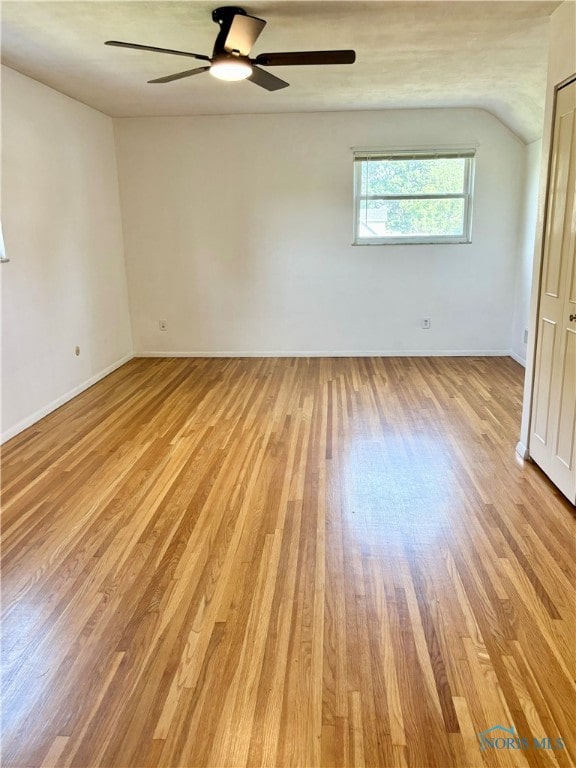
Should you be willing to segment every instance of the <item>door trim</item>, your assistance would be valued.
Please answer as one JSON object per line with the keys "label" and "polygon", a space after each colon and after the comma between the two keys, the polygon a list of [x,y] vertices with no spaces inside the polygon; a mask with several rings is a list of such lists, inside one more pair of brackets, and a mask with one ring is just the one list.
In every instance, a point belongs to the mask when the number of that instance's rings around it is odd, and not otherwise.
{"label": "door trim", "polygon": [[[576,81],[576,72],[554,86],[551,120],[552,129],[550,146],[548,152],[546,178],[546,188],[544,202],[544,214],[542,224],[542,234],[540,246],[538,253],[539,259],[536,312],[535,316],[534,339],[532,351],[534,363],[536,363],[538,351],[538,333],[541,302],[541,293],[544,265],[545,237],[548,225],[548,213],[550,193],[550,187],[553,153],[553,144],[554,128],[556,117],[558,92]],[[526,438],[526,445],[519,440],[516,450],[522,459],[530,459],[530,448],[534,407],[535,379],[538,365],[534,364],[531,369],[530,394],[530,405]]]}

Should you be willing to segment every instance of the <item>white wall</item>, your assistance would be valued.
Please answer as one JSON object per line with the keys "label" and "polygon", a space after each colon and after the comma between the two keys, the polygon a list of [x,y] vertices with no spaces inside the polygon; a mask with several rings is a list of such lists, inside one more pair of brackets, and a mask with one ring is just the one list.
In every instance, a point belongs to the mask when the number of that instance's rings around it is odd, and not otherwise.
{"label": "white wall", "polygon": [[[112,119],[8,68],[2,67],[2,222],[9,263],[0,265],[2,284],[2,434],[5,439],[39,418],[130,356],[132,351]],[[80,345],[80,357],[75,357],[75,346]]]}
{"label": "white wall", "polygon": [[[136,353],[224,354],[351,353],[508,353],[510,349],[522,197],[525,145],[493,116],[483,110],[457,109],[275,115],[121,119],[115,121],[126,255]],[[473,245],[393,246],[352,246],[352,146],[390,146],[478,144]],[[431,317],[431,330],[420,330],[420,318]],[[167,319],[168,332],[159,331],[158,319]]]}
{"label": "white wall", "polygon": [[519,255],[516,274],[515,299],[511,341],[511,355],[520,363],[525,366],[527,354],[527,342],[524,337],[530,323],[530,302],[538,205],[538,200],[542,145],[541,139],[526,146],[525,178],[524,187],[523,210],[519,240]]}
{"label": "white wall", "polygon": [[576,2],[572,0],[565,0],[551,16],[549,31],[549,55],[542,160],[540,172],[539,197],[532,279],[528,349],[520,439],[516,450],[524,459],[529,456],[529,437],[537,323],[537,313],[544,228],[544,217],[548,167],[551,143],[554,97],[555,87],[576,73]]}

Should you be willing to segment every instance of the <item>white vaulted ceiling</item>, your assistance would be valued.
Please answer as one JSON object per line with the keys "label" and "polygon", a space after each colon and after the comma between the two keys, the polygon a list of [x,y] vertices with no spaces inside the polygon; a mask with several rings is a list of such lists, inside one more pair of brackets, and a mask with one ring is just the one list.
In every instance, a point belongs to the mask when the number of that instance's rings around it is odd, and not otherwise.
{"label": "white vaulted ceiling", "polygon": [[210,54],[218,28],[211,19],[212,10],[225,2],[157,0],[153,2],[126,1],[2,2],[2,63],[114,117],[356,110],[397,108],[472,107],[488,109],[527,142],[541,136],[546,76],[548,18],[559,3],[528,0],[522,2],[492,1],[403,2],[317,1],[286,2],[279,0],[239,3],[248,13],[266,19],[268,23],[252,52],[354,48],[358,56],[355,65],[270,68],[273,73],[290,82],[290,88],[270,93],[248,82],[222,83],[206,74],[162,85],[149,85],[146,80],[194,67],[193,59],[103,46],[107,38]]}

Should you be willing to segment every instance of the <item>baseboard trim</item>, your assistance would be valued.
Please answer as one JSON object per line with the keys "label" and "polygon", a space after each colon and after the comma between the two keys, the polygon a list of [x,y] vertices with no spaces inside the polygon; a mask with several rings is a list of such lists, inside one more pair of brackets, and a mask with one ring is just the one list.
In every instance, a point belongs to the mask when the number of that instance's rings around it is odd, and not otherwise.
{"label": "baseboard trim", "polygon": [[529,452],[528,448],[522,441],[518,441],[516,448],[516,454],[523,460],[529,459]]}
{"label": "baseboard trim", "polygon": [[2,444],[34,424],[84,391],[122,366],[133,358],[134,354],[130,353],[83,382],[16,424],[12,427],[2,432],[0,439],[0,444]]}
{"label": "baseboard trim", "polygon": [[437,357],[488,357],[492,356],[505,357],[511,356],[510,350],[479,350],[474,350],[336,350],[317,350],[265,351],[243,350],[225,351],[219,350],[203,351],[138,351],[134,353],[134,357],[141,358],[170,358],[174,357],[193,358],[219,358],[250,357],[261,358],[268,357],[272,358],[285,357]]}
{"label": "baseboard trim", "polygon": [[518,355],[514,352],[510,350],[509,354],[512,359],[513,359],[523,367],[526,368],[526,359],[523,358]]}

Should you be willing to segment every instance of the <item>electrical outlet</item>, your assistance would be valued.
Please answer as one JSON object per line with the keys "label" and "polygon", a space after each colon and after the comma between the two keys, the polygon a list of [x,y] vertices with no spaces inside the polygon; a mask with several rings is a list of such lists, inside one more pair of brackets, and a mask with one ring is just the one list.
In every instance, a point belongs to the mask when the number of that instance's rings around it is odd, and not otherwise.
{"label": "electrical outlet", "polygon": [[430,318],[423,318],[421,321],[421,328],[424,329],[430,329],[431,323]]}
{"label": "electrical outlet", "polygon": [[167,320],[163,319],[164,320],[159,320],[159,327],[160,331],[167,331]]}
{"label": "electrical outlet", "polygon": [[524,330],[524,334],[523,341],[524,339],[524,344],[527,344],[528,340],[528,329],[526,329]]}

